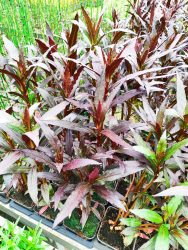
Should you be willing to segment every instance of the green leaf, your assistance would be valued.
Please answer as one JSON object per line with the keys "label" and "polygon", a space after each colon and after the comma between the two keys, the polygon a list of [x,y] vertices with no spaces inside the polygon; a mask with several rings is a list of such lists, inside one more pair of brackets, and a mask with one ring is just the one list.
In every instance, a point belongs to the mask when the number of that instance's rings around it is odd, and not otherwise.
{"label": "green leaf", "polygon": [[132,244],[133,240],[134,240],[134,236],[130,235],[131,236],[127,236],[123,237],[123,242],[126,247]]}
{"label": "green leaf", "polygon": [[122,218],[121,220],[120,218],[120,223],[121,221],[120,225],[125,225],[131,227],[139,227],[141,225],[141,221],[139,219],[135,218]]}
{"label": "green leaf", "polygon": [[168,250],[169,248],[169,241],[170,243],[169,236],[169,232],[167,226],[164,224],[160,226],[157,237],[155,245],[155,250]]}
{"label": "green leaf", "polygon": [[161,137],[157,146],[156,154],[159,159],[163,157],[165,153],[167,148],[167,143],[166,132],[165,130]]}
{"label": "green leaf", "polygon": [[159,224],[163,222],[163,220],[161,216],[156,212],[148,209],[133,209],[129,211],[132,211],[130,212],[141,218],[154,223]]}
{"label": "green leaf", "polygon": [[176,196],[172,198],[169,202],[167,206],[168,217],[169,216],[174,215],[176,212],[178,208],[182,202],[182,196]]}
{"label": "green leaf", "polygon": [[134,236],[138,231],[138,229],[134,227],[126,227],[121,233],[122,235],[127,236]]}
{"label": "green leaf", "polygon": [[171,233],[178,243],[186,250],[188,250],[188,237],[184,232],[184,231],[180,229],[176,229],[171,232]]}
{"label": "green leaf", "polygon": [[132,135],[133,133],[134,139],[135,141],[138,146],[141,146],[145,148],[149,148],[149,147],[146,142],[142,139],[142,137],[138,134],[132,129],[131,128]]}
{"label": "green leaf", "polygon": [[179,142],[174,144],[173,146],[168,149],[167,148],[166,154],[164,159],[165,161],[171,158],[171,157],[176,151],[182,147],[187,145],[188,143],[188,138],[186,139],[185,139]]}
{"label": "green leaf", "polygon": [[155,248],[156,236],[153,237],[139,248],[138,250],[155,250]]}
{"label": "green leaf", "polygon": [[157,161],[156,156],[154,152],[148,148],[141,146],[133,146],[134,149],[139,152],[145,155],[146,158],[154,165],[156,165]]}
{"label": "green leaf", "polygon": [[138,146],[134,146],[133,148],[137,151],[145,155],[145,156],[151,163],[155,165],[157,161],[155,154],[150,148],[147,144],[142,138],[142,137],[133,130],[132,131],[133,135],[136,143],[137,143]]}

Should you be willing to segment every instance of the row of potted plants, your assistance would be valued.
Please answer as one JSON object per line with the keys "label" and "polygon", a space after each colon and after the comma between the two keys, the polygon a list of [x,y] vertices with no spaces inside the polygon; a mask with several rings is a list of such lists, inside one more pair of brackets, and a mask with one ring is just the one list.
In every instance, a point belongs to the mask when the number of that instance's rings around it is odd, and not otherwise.
{"label": "row of potted plants", "polygon": [[0,71],[8,87],[3,94],[7,101],[7,110],[0,110],[0,150],[1,154],[0,173],[6,181],[2,186],[7,195],[36,209],[39,214],[44,214],[54,220],[54,229],[62,223],[82,237],[92,239],[95,235],[101,222],[98,234],[99,240],[114,249],[170,249],[170,245],[177,250],[180,244],[184,249],[188,249],[188,239],[187,232],[188,222],[186,197],[187,193],[187,170],[188,120],[187,95],[188,91],[187,80],[187,33],[186,0],[165,0],[157,1],[135,0],[131,5],[129,16],[120,21],[117,11],[113,10],[111,20],[103,20],[103,13],[96,22],[91,19],[83,7],[81,19],[77,13],[69,31],[63,28],[61,36],[54,36],[48,24],[46,30],[47,41],[36,39],[37,46],[28,46],[23,49],[15,47],[13,43],[4,36],[3,40],[7,55],[0,57]]}

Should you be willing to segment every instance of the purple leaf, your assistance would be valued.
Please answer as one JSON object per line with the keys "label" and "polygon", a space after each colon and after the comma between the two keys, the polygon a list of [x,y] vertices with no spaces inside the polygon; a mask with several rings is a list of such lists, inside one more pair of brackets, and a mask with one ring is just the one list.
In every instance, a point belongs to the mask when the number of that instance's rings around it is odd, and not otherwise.
{"label": "purple leaf", "polygon": [[12,124],[10,123],[17,124],[19,125],[19,123],[13,116],[9,114],[5,111],[4,110],[0,110],[0,123],[8,123]]}
{"label": "purple leaf", "polygon": [[105,159],[113,159],[113,154],[116,153],[116,150],[110,150],[112,151],[108,151],[104,153],[101,152],[100,154],[100,152],[95,154],[95,155],[92,156],[92,159],[96,160]]}
{"label": "purple leaf", "polygon": [[113,101],[115,97],[119,91],[122,85],[122,83],[120,84],[118,84],[111,92],[109,96],[105,102],[103,106],[104,106],[103,111],[106,112],[107,112],[112,104]]}
{"label": "purple leaf", "polygon": [[120,124],[113,126],[112,131],[115,132],[117,133],[115,134],[120,134],[120,133],[129,131],[130,130],[129,125],[130,127],[131,123],[130,121],[121,121]]}
{"label": "purple leaf", "polygon": [[43,183],[41,186],[41,193],[43,198],[47,205],[49,205],[50,201],[49,192],[49,185],[47,183]]}
{"label": "purple leaf", "polygon": [[53,149],[57,151],[61,151],[61,143],[54,131],[47,126],[43,121],[39,119],[35,116],[35,119],[36,121],[40,126],[45,136],[46,137],[53,148]]}
{"label": "purple leaf", "polygon": [[63,167],[63,163],[55,163],[55,165],[59,173],[60,173]]}
{"label": "purple leaf", "polygon": [[138,172],[144,169],[145,168],[140,167],[140,163],[137,161],[127,161],[123,162],[126,165],[116,168],[112,170],[106,171],[106,173],[98,179],[100,179],[104,181],[114,181],[119,179],[130,175]]}
{"label": "purple leaf", "polygon": [[84,159],[84,158],[82,159],[76,159],[65,165],[65,167],[63,167],[63,171],[65,171],[75,169],[84,167],[90,165],[100,165],[100,163],[94,160],[88,159]]}
{"label": "purple leaf", "polygon": [[127,149],[129,149],[133,148],[120,137],[112,131],[110,130],[106,130],[108,129],[102,131],[103,136],[104,135],[117,144],[122,146]]}
{"label": "purple leaf", "polygon": [[66,136],[65,141],[66,139],[65,144],[65,152],[70,156],[72,156],[74,150],[73,149],[73,134],[71,130],[67,130],[66,132]]}
{"label": "purple leaf", "polygon": [[125,199],[123,198],[125,197],[116,191],[112,191],[108,189],[103,186],[94,186],[93,188],[102,198],[106,200],[113,205],[123,210],[124,211],[126,211],[124,206],[123,205],[121,201],[121,200]]}
{"label": "purple leaf", "polygon": [[51,167],[56,170],[55,164],[52,161],[45,153],[37,151],[38,150],[22,149],[16,151],[21,152],[27,157],[29,157],[34,160],[45,164]]}
{"label": "purple leaf", "polygon": [[40,215],[41,215],[48,209],[48,205],[44,206],[43,206],[38,213]]}
{"label": "purple leaf", "polygon": [[25,137],[26,136],[33,141],[36,147],[40,146],[39,145],[40,140],[39,137],[39,129],[35,129],[35,130],[24,133]]}
{"label": "purple leaf", "polygon": [[126,101],[127,101],[133,97],[143,92],[139,90],[131,90],[125,93],[126,94],[121,95],[114,99],[111,105],[111,107],[118,105],[116,104],[121,104],[125,102]]}
{"label": "purple leaf", "polygon": [[63,111],[64,111],[64,110],[69,103],[66,101],[64,101],[51,108],[40,118],[43,120],[50,120],[57,115]]}
{"label": "purple leaf", "polygon": [[93,182],[94,181],[98,178],[99,174],[99,168],[97,167],[95,167],[91,173],[89,175],[89,182]]}
{"label": "purple leaf", "polygon": [[77,123],[69,122],[71,121],[61,120],[43,120],[44,123],[60,127],[72,130],[79,131],[85,133],[92,133],[92,130],[81,125]]}
{"label": "purple leaf", "polygon": [[46,178],[48,180],[56,182],[61,182],[62,180],[62,178],[60,178],[60,175],[55,173],[47,172],[38,172],[38,178]]}
{"label": "purple leaf", "polygon": [[36,205],[38,202],[38,184],[37,179],[38,181],[38,177],[37,173],[36,168],[34,168],[30,170],[27,177],[27,181],[28,191],[31,198]]}
{"label": "purple leaf", "polygon": [[83,183],[78,186],[77,187],[71,194],[67,199],[63,207],[63,208],[57,216],[54,222],[53,228],[54,228],[62,221],[68,216],[71,215],[72,212],[79,204],[88,192],[90,188],[90,185],[85,183]]}
{"label": "purple leaf", "polygon": [[54,196],[54,210],[57,210],[59,202],[60,202],[64,195],[65,189],[66,186],[61,186],[63,187],[59,187],[55,193]]}
{"label": "purple leaf", "polygon": [[11,166],[15,163],[22,157],[23,157],[23,154],[20,152],[19,152],[15,151],[17,152],[12,152],[6,155],[0,163],[0,175],[2,175],[7,174],[12,172],[11,170]]}

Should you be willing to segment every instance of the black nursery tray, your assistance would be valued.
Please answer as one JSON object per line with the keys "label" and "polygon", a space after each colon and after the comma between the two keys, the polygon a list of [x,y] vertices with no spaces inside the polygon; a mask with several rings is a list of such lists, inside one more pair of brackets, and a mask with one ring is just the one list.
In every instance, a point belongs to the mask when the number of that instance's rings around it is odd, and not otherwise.
{"label": "black nursery tray", "polygon": [[11,194],[11,199],[10,206],[23,213],[29,216],[33,213],[33,204],[28,194],[25,195],[20,192],[15,192]]}
{"label": "black nursery tray", "polygon": [[10,199],[5,196],[7,195],[1,194],[0,195],[0,201],[4,203],[4,204],[8,204],[10,200]]}
{"label": "black nursery tray", "polygon": [[127,247],[126,249],[123,243],[123,238],[119,233],[119,232],[113,230],[113,231],[110,230],[110,226],[108,222],[108,220],[115,220],[117,217],[118,213],[118,209],[114,207],[111,206],[107,208],[105,215],[99,229],[97,237],[99,241],[100,242],[105,245],[115,250],[125,250],[125,249],[129,250]]}
{"label": "black nursery tray", "polygon": [[[36,220],[36,225],[40,222],[41,222],[41,226],[43,229],[43,224],[51,229],[50,231],[46,231],[46,227],[44,230],[44,235],[45,235],[51,239],[56,241],[63,245],[67,245],[70,246],[66,249],[77,249],[81,250],[85,249],[104,250],[109,250],[110,248],[101,244],[97,239],[96,236],[94,239],[90,240],[86,240],[67,229],[64,225],[61,225],[53,229],[53,221],[45,218],[37,214],[34,210],[32,211],[21,205],[20,205],[12,200],[10,200],[9,204],[5,204],[0,201],[0,210],[13,217],[16,219],[20,217],[20,221],[22,221],[22,216],[20,216],[20,213],[18,215],[16,211],[20,212],[25,215],[24,217],[23,215],[23,223],[26,225],[31,227],[34,224],[31,221],[32,218],[35,222]],[[56,232],[61,235],[63,236],[61,237],[56,235],[55,232]],[[70,241],[67,239],[69,237]],[[79,243],[79,247],[77,246]],[[71,246],[72,248],[69,247]]]}
{"label": "black nursery tray", "polygon": [[54,222],[55,219],[58,213],[58,211],[54,211],[54,209],[52,208],[47,208],[47,209],[44,213],[40,214],[39,213],[40,209],[36,207],[35,206],[34,211],[42,217],[52,222]]}
{"label": "black nursery tray", "polygon": [[[97,231],[99,227],[100,221],[97,217],[93,212],[91,212],[85,225],[83,229],[82,226],[80,222],[81,216],[80,212],[79,214],[79,209],[75,209],[72,213],[71,217],[70,218],[66,218],[63,223],[66,228],[74,232],[74,233],[79,235],[83,238],[89,240],[91,240],[95,238]],[[104,214],[104,211],[102,211],[100,212]],[[102,209],[104,208],[100,205],[98,206],[102,207]]]}

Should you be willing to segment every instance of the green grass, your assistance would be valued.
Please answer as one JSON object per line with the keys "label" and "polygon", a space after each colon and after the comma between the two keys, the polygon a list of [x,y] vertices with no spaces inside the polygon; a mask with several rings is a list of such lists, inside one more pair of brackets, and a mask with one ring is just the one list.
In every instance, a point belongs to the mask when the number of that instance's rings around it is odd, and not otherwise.
{"label": "green grass", "polygon": [[[65,25],[72,19],[74,14],[80,7],[82,5],[89,9],[91,15],[95,8],[97,12],[101,11],[103,4],[103,0],[98,0],[94,1],[90,0],[78,0],[76,1],[60,0],[1,0],[0,2],[0,36],[4,34],[17,45],[23,44],[21,45],[31,44],[35,42],[35,37],[42,37],[45,32],[45,23],[47,20],[55,34],[60,34],[62,27],[62,20]],[[2,39],[0,39],[0,51],[1,53],[3,48],[2,43]]]}
{"label": "green grass", "polygon": [[110,16],[111,14],[112,7],[121,10],[121,14],[125,17],[126,8],[121,8],[125,5],[125,1],[121,0],[115,0],[53,0],[0,0],[0,53],[4,52],[3,51],[3,45],[1,37],[3,33],[18,46],[22,45],[31,44],[35,43],[35,37],[42,37],[45,33],[45,22],[47,21],[50,25],[55,34],[60,34],[62,27],[62,21],[65,26],[73,19],[75,13],[79,10],[82,5],[87,9],[89,13],[93,18],[99,15],[104,6],[106,10],[105,16]]}
{"label": "green grass", "polygon": [[[108,18],[111,16],[112,8],[116,8],[121,15],[125,17],[127,8],[125,6],[125,1],[121,0],[52,0],[0,0],[0,54],[4,54],[4,51],[2,39],[2,35],[4,35],[14,43],[17,47],[19,46],[23,47],[23,46],[31,44],[35,44],[35,38],[44,38],[45,34],[46,20],[49,24],[54,34],[60,35],[62,28],[62,22],[65,27],[72,21],[76,12],[79,12],[80,16],[82,15],[80,9],[82,4],[87,10],[92,18],[97,18],[101,12],[104,7],[105,13],[104,18]],[[7,107],[8,101],[6,92],[8,89],[8,87],[0,75],[0,108],[4,108]]]}

